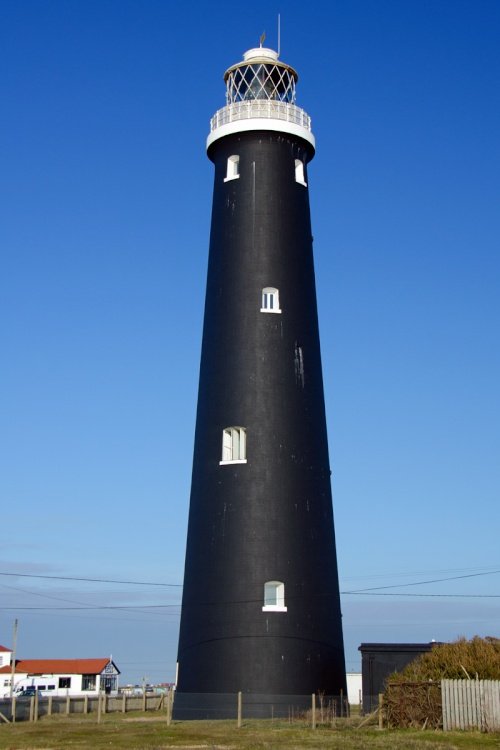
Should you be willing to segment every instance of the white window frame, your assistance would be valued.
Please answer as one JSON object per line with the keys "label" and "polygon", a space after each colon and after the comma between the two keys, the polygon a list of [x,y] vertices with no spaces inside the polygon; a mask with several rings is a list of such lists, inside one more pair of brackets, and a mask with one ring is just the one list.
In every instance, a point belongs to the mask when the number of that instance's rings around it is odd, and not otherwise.
{"label": "white window frame", "polygon": [[280,309],[279,296],[279,289],[272,287],[266,287],[262,289],[261,298],[261,305],[260,311],[263,313],[277,313],[281,314],[282,310]]}
{"label": "white window frame", "polygon": [[306,187],[307,187],[307,182],[306,184],[305,178],[304,163],[299,159],[295,159],[295,178],[296,182]]}
{"label": "white window frame", "polygon": [[285,605],[285,586],[283,582],[279,581],[267,581],[264,585],[264,606],[262,607],[262,611],[269,612],[286,612],[287,608]]}
{"label": "white window frame", "polygon": [[230,181],[236,179],[240,178],[239,169],[239,155],[230,155],[227,160],[227,166],[226,177],[224,178],[224,182]]}
{"label": "white window frame", "polygon": [[246,452],[246,428],[239,426],[233,426],[224,428],[222,436],[222,459],[219,463],[220,465],[235,464],[242,464],[247,463]]}

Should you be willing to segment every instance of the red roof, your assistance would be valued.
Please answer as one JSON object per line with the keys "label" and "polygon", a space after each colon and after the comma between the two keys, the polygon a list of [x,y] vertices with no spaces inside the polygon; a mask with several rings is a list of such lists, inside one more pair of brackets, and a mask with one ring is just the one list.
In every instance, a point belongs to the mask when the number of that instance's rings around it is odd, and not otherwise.
{"label": "red roof", "polygon": [[[100,674],[104,669],[110,660],[107,658],[81,659],[34,659],[16,660],[15,673],[24,673],[37,675],[48,674]],[[0,668],[0,673],[11,673],[11,664]]]}
{"label": "red roof", "polygon": [[13,649],[9,649],[1,645],[0,646],[0,652],[11,652],[12,650]]}

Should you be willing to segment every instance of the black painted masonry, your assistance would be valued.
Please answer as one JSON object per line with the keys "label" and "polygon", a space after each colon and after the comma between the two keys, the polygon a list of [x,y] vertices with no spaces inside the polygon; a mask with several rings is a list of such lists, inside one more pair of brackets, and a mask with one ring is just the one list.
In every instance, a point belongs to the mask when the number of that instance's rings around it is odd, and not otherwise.
{"label": "black painted masonry", "polygon": [[[314,272],[308,189],[295,181],[295,158],[307,163],[314,155],[311,145],[298,137],[272,130],[236,133],[216,140],[208,150],[215,168],[212,220],[183,596],[178,658],[177,715],[196,717],[193,708],[202,704],[201,693],[309,694],[320,691],[332,696],[346,690],[344,658]],[[223,428],[242,425],[247,431],[247,464],[220,465]],[[265,581],[284,581],[286,612],[263,612]],[[260,312],[262,287],[278,287],[281,314]],[[239,178],[225,182],[227,158],[239,155]]]}

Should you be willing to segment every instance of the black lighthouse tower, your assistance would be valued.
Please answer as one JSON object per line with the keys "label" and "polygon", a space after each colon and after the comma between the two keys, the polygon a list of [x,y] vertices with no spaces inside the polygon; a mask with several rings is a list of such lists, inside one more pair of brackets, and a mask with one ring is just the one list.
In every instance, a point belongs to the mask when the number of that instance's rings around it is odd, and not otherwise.
{"label": "black lighthouse tower", "polygon": [[345,689],[345,669],[314,274],[307,166],[316,151],[309,116],[294,103],[297,73],[272,50],[260,47],[246,52],[243,61],[225,71],[226,105],[213,116],[206,150],[215,167],[215,175],[208,272],[179,649],[175,711],[178,717],[222,716],[222,694],[259,694],[264,704],[281,695],[307,695],[320,691],[333,696]]}

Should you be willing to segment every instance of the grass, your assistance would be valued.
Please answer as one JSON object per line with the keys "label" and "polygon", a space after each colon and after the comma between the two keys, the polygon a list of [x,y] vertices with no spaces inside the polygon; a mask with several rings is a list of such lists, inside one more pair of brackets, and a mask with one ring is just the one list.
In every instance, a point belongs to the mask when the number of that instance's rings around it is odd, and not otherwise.
{"label": "grass", "polygon": [[97,725],[95,716],[45,717],[36,723],[20,722],[14,725],[0,724],[0,749],[5,750],[62,750],[83,749],[102,750],[112,748],[119,750],[163,750],[168,747],[183,750],[321,750],[361,750],[375,748],[395,750],[459,750],[463,748],[500,748],[500,734],[491,734],[406,730],[379,730],[374,727],[356,729],[359,720],[338,720],[336,728],[321,726],[314,731],[309,726],[279,721],[246,721],[239,730],[235,721],[212,721],[174,722],[168,728],[164,714],[149,716],[140,713],[106,715],[101,724]]}

